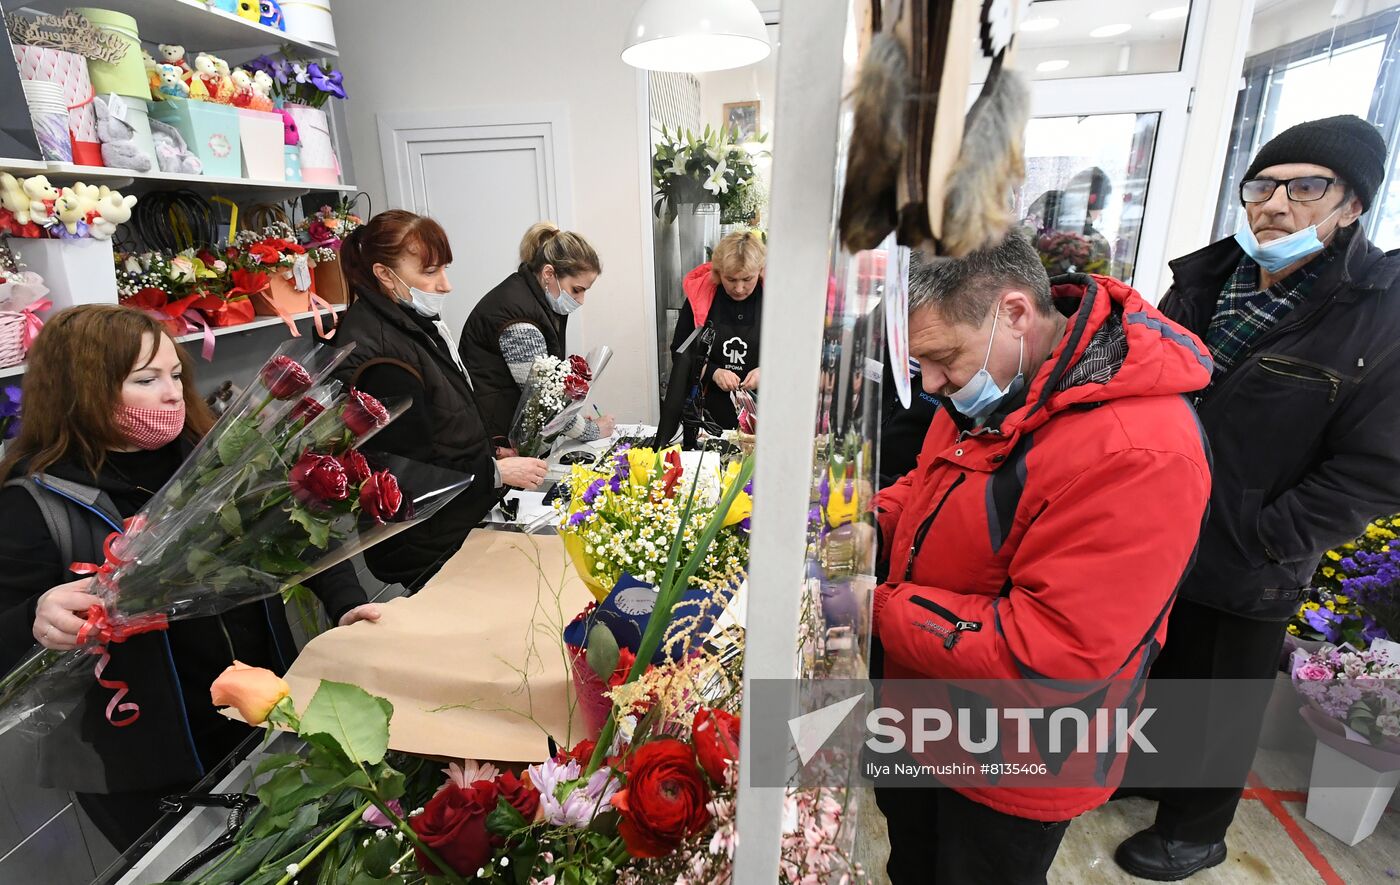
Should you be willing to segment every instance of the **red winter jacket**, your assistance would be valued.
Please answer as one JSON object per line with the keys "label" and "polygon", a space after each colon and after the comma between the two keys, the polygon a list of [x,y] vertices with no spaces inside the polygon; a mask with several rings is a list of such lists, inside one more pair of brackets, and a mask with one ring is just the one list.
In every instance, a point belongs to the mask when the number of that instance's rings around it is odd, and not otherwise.
{"label": "red winter jacket", "polygon": [[[1080,275],[1056,280],[1056,301],[1067,314],[1080,299],[1064,338],[1031,380],[1024,405],[1004,417],[998,431],[961,435],[945,408],[934,418],[915,469],[875,498],[875,509],[890,563],[889,582],[876,588],[872,624],[883,649],[885,679],[1022,680],[1021,687],[1114,682],[1115,695],[1133,694],[1165,637],[1166,615],[1194,551],[1210,491],[1209,456],[1187,394],[1210,381],[1210,359],[1198,338],[1166,319],[1129,287],[1111,278]],[[1106,802],[1120,777],[1126,754],[1113,755],[1102,785],[1047,788],[950,784],[968,797],[1005,813],[1044,821],[1065,820]],[[1089,380],[1054,393],[1111,315],[1120,319],[1127,357],[1107,384]],[[1018,733],[1002,720],[1002,747]],[[1035,749],[1026,757],[1004,752],[1004,761],[1040,759]]]}

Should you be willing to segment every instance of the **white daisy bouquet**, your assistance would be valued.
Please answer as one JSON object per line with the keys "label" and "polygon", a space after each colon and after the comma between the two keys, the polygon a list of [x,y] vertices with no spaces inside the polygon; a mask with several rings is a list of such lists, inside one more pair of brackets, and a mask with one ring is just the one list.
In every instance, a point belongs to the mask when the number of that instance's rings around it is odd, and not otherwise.
{"label": "white daisy bouquet", "polygon": [[[650,448],[634,447],[621,450],[613,458],[598,465],[574,465],[569,479],[571,500],[559,504],[562,522],[558,530],[579,573],[596,597],[602,601],[624,573],[651,584],[661,577],[673,541],[681,532],[682,515],[692,486],[697,486],[693,514],[683,532],[681,557],[689,556],[698,539],[699,533],[738,474],[739,462],[733,462],[721,472],[714,455],[687,467],[678,448],[658,452]],[[730,585],[748,564],[749,518],[752,509],[751,488],[740,490],[708,552],[691,579],[692,586],[712,589]]]}
{"label": "white daisy bouquet", "polygon": [[546,455],[553,442],[572,424],[589,392],[594,376],[593,369],[584,357],[572,355],[564,359],[546,355],[535,358],[512,424],[509,441],[522,457],[541,457]]}

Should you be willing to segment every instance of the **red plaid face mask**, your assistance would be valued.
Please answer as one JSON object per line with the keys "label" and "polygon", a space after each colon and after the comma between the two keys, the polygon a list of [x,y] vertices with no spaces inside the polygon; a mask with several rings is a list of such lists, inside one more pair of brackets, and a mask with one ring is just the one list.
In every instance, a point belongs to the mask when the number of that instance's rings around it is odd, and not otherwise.
{"label": "red plaid face mask", "polygon": [[119,406],[114,417],[116,426],[132,444],[149,451],[159,449],[174,441],[183,432],[185,421],[185,407],[182,402],[177,409],[158,409],[140,408],[123,405]]}

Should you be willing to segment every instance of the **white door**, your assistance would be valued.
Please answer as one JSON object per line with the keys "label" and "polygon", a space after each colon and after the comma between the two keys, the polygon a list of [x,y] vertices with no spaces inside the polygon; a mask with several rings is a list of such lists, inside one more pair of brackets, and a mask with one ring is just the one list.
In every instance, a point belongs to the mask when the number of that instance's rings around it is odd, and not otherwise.
{"label": "white door", "polygon": [[431,216],[441,223],[449,236],[454,256],[450,277],[454,290],[443,312],[444,321],[457,333],[480,298],[519,266],[518,243],[529,226],[540,220],[552,220],[567,228],[572,215],[566,110],[555,104],[382,113],[377,116],[389,206]]}

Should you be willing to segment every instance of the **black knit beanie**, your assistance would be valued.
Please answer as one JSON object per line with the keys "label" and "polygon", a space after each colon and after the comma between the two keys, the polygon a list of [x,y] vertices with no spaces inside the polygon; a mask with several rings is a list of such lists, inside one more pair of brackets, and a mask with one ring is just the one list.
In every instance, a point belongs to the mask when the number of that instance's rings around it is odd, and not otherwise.
{"label": "black knit beanie", "polygon": [[1262,147],[1245,173],[1245,180],[1252,179],[1263,169],[1276,165],[1292,163],[1307,163],[1331,168],[1348,184],[1362,203],[1363,211],[1368,210],[1384,178],[1387,150],[1384,140],[1374,125],[1354,115],[1341,115],[1294,125],[1277,135]]}

